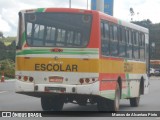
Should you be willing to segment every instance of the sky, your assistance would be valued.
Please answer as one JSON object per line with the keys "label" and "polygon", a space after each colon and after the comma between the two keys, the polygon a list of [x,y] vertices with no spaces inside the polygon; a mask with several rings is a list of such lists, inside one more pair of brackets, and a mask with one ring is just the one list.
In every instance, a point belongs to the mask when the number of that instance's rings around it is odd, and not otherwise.
{"label": "sky", "polygon": [[[69,0],[0,0],[0,31],[2,31],[5,37],[6,36],[15,36],[17,35],[18,19],[18,12],[21,10],[35,8],[55,7],[63,7],[68,8],[69,6]],[[149,19],[153,22],[151,23],[160,23],[160,13],[159,15],[160,7],[160,0],[114,0],[114,17],[127,21],[131,21],[130,8],[133,8],[135,15],[132,17],[133,21],[140,21],[145,19]],[[87,9],[87,0],[71,0],[72,2],[72,8],[78,8]],[[90,0],[88,0],[89,2],[88,9],[90,9]]]}

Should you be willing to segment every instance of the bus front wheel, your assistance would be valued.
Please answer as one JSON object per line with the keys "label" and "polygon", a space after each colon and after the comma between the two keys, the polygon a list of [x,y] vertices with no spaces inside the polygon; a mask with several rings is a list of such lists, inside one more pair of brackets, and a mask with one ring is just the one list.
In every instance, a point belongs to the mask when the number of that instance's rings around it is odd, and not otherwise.
{"label": "bus front wheel", "polygon": [[140,98],[140,89],[139,87],[139,92],[138,97],[130,98],[130,106],[133,107],[138,107],[139,106]]}

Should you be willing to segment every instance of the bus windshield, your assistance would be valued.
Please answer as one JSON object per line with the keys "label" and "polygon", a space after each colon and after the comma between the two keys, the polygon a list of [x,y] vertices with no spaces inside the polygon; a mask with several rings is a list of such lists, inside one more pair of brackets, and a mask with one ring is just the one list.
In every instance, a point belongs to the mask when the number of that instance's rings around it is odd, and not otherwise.
{"label": "bus windshield", "polygon": [[90,36],[91,27],[92,19],[92,15],[90,14],[84,14],[64,13],[45,13],[47,12],[41,13],[38,12],[34,13],[26,13],[25,16],[25,22],[26,34],[27,42],[28,46],[33,47],[86,47],[89,42]]}

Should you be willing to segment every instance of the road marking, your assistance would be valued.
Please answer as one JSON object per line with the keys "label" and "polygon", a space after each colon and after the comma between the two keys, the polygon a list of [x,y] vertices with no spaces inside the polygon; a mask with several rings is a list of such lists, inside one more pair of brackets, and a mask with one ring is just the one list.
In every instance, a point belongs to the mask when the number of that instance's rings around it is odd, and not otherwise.
{"label": "road marking", "polygon": [[2,93],[8,92],[6,91],[0,91],[0,95]]}

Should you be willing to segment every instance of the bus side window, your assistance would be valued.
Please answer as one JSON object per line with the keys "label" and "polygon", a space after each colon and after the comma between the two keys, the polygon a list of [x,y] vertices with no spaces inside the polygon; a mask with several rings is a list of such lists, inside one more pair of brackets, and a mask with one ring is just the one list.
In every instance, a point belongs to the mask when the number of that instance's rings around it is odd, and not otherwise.
{"label": "bus side window", "polygon": [[119,32],[120,36],[118,37],[120,37],[119,42],[119,56],[122,57],[126,57],[126,37],[124,36],[126,36],[125,32],[126,32],[125,28],[121,27],[118,29],[120,29]]}
{"label": "bus side window", "polygon": [[140,52],[140,59],[143,60],[144,60],[145,56],[145,49],[144,40],[145,42],[144,38],[144,34],[142,33],[139,34],[139,38]]}
{"label": "bus side window", "polygon": [[133,58],[135,59],[139,59],[139,44],[138,33],[139,32],[135,31],[133,33],[134,38],[133,41]]}
{"label": "bus side window", "polygon": [[131,60],[132,56],[132,41],[131,30],[127,30],[126,34],[127,40],[126,50],[127,52],[127,58],[130,58]]}
{"label": "bus side window", "polygon": [[101,22],[101,39],[104,39],[105,36],[104,31],[104,24],[105,23]]}
{"label": "bus side window", "polygon": [[111,25],[110,28],[110,50],[111,56],[116,56],[117,58],[118,52],[118,29],[116,25]]}
{"label": "bus side window", "polygon": [[101,45],[102,55],[109,55],[110,54],[109,45],[110,44],[109,39],[109,26],[107,22],[102,23],[104,22],[102,22],[101,25]]}

